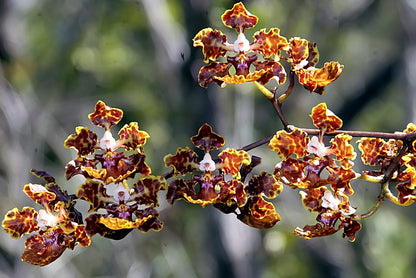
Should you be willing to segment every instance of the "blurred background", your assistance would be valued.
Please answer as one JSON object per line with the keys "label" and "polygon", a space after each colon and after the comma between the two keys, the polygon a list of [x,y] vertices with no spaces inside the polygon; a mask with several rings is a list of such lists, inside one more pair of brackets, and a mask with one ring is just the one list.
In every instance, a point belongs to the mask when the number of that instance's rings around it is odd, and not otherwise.
{"label": "blurred background", "polygon": [[[63,141],[81,124],[96,131],[87,118],[98,100],[123,110],[125,115],[118,127],[135,120],[151,137],[144,147],[147,161],[154,174],[160,175],[168,171],[164,166],[163,157],[180,147],[191,146],[190,138],[204,122],[212,124],[214,131],[226,137],[226,146],[237,148],[273,134],[282,127],[271,105],[253,84],[229,85],[223,90],[212,83],[206,90],[198,86],[197,77],[203,58],[201,48],[192,48],[192,39],[199,30],[208,27],[220,29],[233,41],[236,37],[235,31],[224,26],[220,19],[223,12],[233,7],[234,1],[220,0],[77,0],[48,1],[44,0],[0,0],[0,215],[15,207],[36,206],[21,190],[27,182],[43,183],[29,174],[31,168],[48,171],[64,189],[73,194],[80,181],[76,177],[66,182],[64,175],[66,163],[75,157],[75,151],[63,148]],[[386,202],[374,216],[362,222],[363,227],[352,244],[338,233],[331,237],[305,240],[291,234],[294,228],[315,223],[315,217],[304,210],[298,193],[286,188],[274,202],[282,219],[274,228],[264,231],[252,229],[239,222],[233,215],[224,215],[211,207],[205,208],[179,201],[172,207],[161,197],[160,213],[165,225],[163,231],[143,234],[134,230],[122,241],[113,241],[95,236],[89,248],[76,247],[74,251],[66,251],[60,259],[48,266],[41,268],[20,262],[20,255],[24,249],[24,239],[16,240],[0,232],[0,277],[148,277],[263,277],[411,277],[416,275],[416,210],[414,206],[402,208]],[[309,116],[312,106],[325,101],[329,108],[344,120],[344,129],[391,132],[404,130],[408,122],[416,121],[416,2],[412,0],[344,0],[257,0],[243,2],[248,10],[259,18],[258,26],[245,32],[249,40],[254,32],[263,28],[278,27],[287,39],[297,36],[317,43],[320,53],[319,68],[327,61],[337,60],[346,67],[339,79],[327,87],[324,97],[312,94],[297,85],[283,108],[289,122],[300,127],[313,127]],[[353,184],[355,193],[350,202],[362,213],[370,209],[378,194],[378,185],[358,181]],[[266,145],[249,152],[264,159],[256,171],[272,171],[279,158]],[[284,91],[286,84],[277,90]]]}

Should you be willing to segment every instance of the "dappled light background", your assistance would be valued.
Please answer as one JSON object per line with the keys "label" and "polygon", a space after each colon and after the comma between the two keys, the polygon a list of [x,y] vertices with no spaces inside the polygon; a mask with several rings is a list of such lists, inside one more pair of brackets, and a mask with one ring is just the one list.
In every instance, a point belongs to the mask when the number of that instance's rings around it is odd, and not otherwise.
{"label": "dappled light background", "polygon": [[[252,84],[230,85],[222,89],[211,83],[207,90],[198,86],[197,77],[203,58],[201,49],[192,47],[192,39],[199,30],[210,27],[222,30],[231,40],[235,39],[235,31],[224,26],[220,19],[223,12],[233,6],[234,1],[220,0],[88,0],[70,1],[0,0],[0,215],[15,207],[33,206],[22,190],[24,184],[43,182],[29,175],[30,168],[48,171],[63,188],[73,193],[79,181],[75,178],[66,182],[64,175],[66,163],[75,157],[75,151],[63,148],[63,141],[80,125],[87,126],[95,131],[87,117],[98,100],[123,110],[125,115],[118,128],[134,120],[151,136],[144,147],[147,161],[154,174],[160,175],[168,171],[164,166],[163,157],[180,147],[191,146],[189,137],[195,135],[202,124],[207,122],[226,139],[226,146],[238,148],[270,135],[283,127],[268,100]],[[224,215],[210,207],[204,209],[178,200],[173,208],[161,197],[161,218],[166,223],[162,231],[143,233],[134,231],[121,241],[112,241],[95,236],[90,247],[66,251],[60,259],[48,266],[41,268],[22,263],[19,258],[24,249],[24,240],[12,240],[8,234],[0,233],[0,277],[156,277],[368,277],[410,277],[415,275],[416,245],[416,210],[414,206],[399,208],[386,202],[374,216],[362,222],[363,227],[353,244],[342,238],[340,232],[329,238],[320,238],[307,241],[292,234],[294,228],[315,223],[315,216],[305,211],[296,192],[285,190],[274,202],[282,219],[273,229],[260,231],[245,226],[232,215]],[[416,122],[416,6],[413,0],[390,1],[386,0],[339,1],[331,0],[257,0],[243,2],[248,10],[259,17],[258,26],[245,32],[248,38],[258,29],[278,27],[285,38],[300,37],[317,43],[320,53],[320,67],[327,61],[338,61],[346,67],[339,79],[327,87],[324,96],[312,94],[297,85],[283,108],[289,123],[301,127],[313,127],[309,116],[312,106],[325,101],[329,108],[344,120],[344,129],[393,132],[403,130],[410,121]],[[376,185],[360,181],[352,184],[356,193],[350,202],[364,212],[370,208],[378,195]],[[272,171],[279,158],[266,145],[249,152],[264,159],[258,170]],[[86,204],[80,201],[80,208],[86,210]]]}

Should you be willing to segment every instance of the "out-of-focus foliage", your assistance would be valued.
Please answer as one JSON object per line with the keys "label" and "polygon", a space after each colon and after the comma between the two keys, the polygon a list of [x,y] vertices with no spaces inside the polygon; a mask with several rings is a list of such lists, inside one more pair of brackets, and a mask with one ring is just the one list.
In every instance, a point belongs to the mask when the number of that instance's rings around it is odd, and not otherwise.
{"label": "out-of-focus foliage", "polygon": [[[21,190],[24,184],[34,180],[29,173],[29,168],[46,169],[71,191],[76,187],[64,180],[64,165],[76,155],[63,147],[64,140],[80,125],[89,125],[85,117],[99,99],[126,112],[122,124],[136,120],[151,136],[146,146],[146,160],[154,173],[161,174],[165,171],[163,156],[174,152],[178,146],[189,145],[189,139],[203,123],[208,122],[227,139],[226,146],[237,148],[274,133],[281,128],[270,104],[251,84],[231,86],[221,89],[211,84],[206,90],[200,87],[197,80],[198,70],[203,64],[201,50],[192,48],[192,39],[199,30],[208,27],[223,29],[219,16],[235,2],[224,0],[142,0],[22,1],[0,0],[0,193],[0,214],[4,215],[10,207],[22,207],[29,201]],[[305,241],[291,234],[291,227],[314,221],[295,212],[303,209],[298,197],[284,191],[275,201],[282,219],[274,229],[262,232],[244,226],[232,217],[178,201],[173,210],[162,198],[160,212],[166,227],[161,232],[132,233],[120,242],[94,237],[90,248],[77,248],[46,268],[37,268],[20,262],[21,244],[0,232],[0,274],[8,277],[37,277],[59,275],[63,277],[341,277],[408,277],[414,275],[416,254],[413,237],[416,231],[414,207],[402,208],[383,206],[358,234],[356,242],[352,244],[336,237]],[[409,60],[415,60],[416,39],[411,27],[416,14],[416,7],[412,0],[316,1],[261,0],[243,2],[248,10],[260,18],[256,29],[278,27],[285,37],[298,36],[318,43],[322,61],[337,60],[345,66],[342,76],[327,88],[324,97],[312,95],[297,86],[283,109],[289,122],[301,127],[312,127],[308,113],[318,103],[324,101],[344,122],[344,128],[374,131],[403,130],[416,108],[411,106],[414,92],[406,93],[416,78],[408,65]],[[365,183],[357,183],[353,185],[356,194],[362,195],[360,207],[365,207],[365,198],[376,198],[378,191]],[[254,150],[252,154],[264,157],[261,168],[271,171],[276,156],[265,147]],[[226,32],[231,41],[235,39],[235,31]],[[246,35],[251,37],[253,31],[249,29]]]}

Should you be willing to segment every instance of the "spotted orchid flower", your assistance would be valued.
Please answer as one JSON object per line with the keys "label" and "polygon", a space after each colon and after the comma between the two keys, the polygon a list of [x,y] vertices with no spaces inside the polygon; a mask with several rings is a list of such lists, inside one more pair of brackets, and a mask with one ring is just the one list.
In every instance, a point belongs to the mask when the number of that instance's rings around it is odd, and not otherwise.
{"label": "spotted orchid flower", "polygon": [[[277,152],[282,159],[276,166],[273,174],[275,179],[295,189],[302,189],[300,193],[305,207],[309,212],[318,212],[318,224],[311,226],[307,225],[303,229],[297,228],[294,233],[308,239],[313,237],[330,235],[344,228],[344,235],[350,240],[355,240],[355,232],[361,228],[360,224],[349,217],[355,210],[350,206],[348,197],[354,193],[350,183],[358,176],[351,168],[356,155],[353,147],[350,143],[353,137],[340,133],[330,140],[330,145],[326,147],[323,139],[325,134],[333,132],[342,127],[342,121],[322,103],[313,108],[311,116],[313,123],[320,131],[320,135],[309,138],[307,133],[299,129],[295,128],[290,132],[283,130],[276,133],[269,143],[270,149]],[[333,192],[328,189],[329,185]]]}
{"label": "spotted orchid flower", "polygon": [[56,184],[54,179],[45,173],[33,170],[33,173],[38,176],[44,176],[48,182],[45,186],[38,184],[26,184],[23,190],[32,200],[43,208],[37,211],[33,208],[29,207],[25,207],[21,210],[14,208],[7,213],[2,223],[3,230],[9,233],[13,238],[20,238],[25,235],[29,234],[30,236],[25,243],[25,250],[21,257],[23,261],[32,264],[42,266],[49,264],[59,258],[66,249],[74,249],[77,244],[83,247],[88,246],[91,242],[90,237],[86,231],[86,227],[79,216],[79,212],[74,207],[74,203],[71,197]]}
{"label": "spotted orchid flower", "polygon": [[[87,230],[90,235],[98,234],[113,239],[121,239],[133,229],[138,228],[141,232],[146,232],[151,229],[157,231],[161,229],[163,224],[158,218],[159,214],[155,208],[159,206],[157,195],[160,190],[165,190],[166,182],[164,178],[151,175],[151,170],[145,162],[143,147],[149,137],[148,133],[140,130],[136,122],[125,125],[118,133],[119,139],[115,140],[110,129],[121,120],[123,115],[122,110],[106,106],[104,102],[98,101],[95,107],[95,111],[89,115],[91,123],[104,129],[103,136],[98,141],[98,136],[86,127],[76,127],[76,133],[69,136],[65,142],[65,147],[77,149],[78,157],[67,165],[66,176],[68,180],[75,175],[82,174],[87,180],[78,188],[77,197],[87,201],[90,205],[89,212],[95,212],[86,218]],[[137,174],[142,174],[137,182],[129,186],[126,180],[135,178]],[[107,213],[97,213],[100,209]]]}
{"label": "spotted orchid flower", "polygon": [[[282,50],[287,48],[288,44],[287,39],[281,36],[279,28],[272,28],[267,32],[263,29],[255,33],[253,42],[249,42],[244,33],[245,30],[253,27],[258,23],[258,18],[247,11],[242,3],[238,3],[224,13],[221,18],[225,26],[236,30],[238,34],[235,41],[229,42],[227,36],[220,31],[210,28],[206,28],[202,30],[193,38],[194,47],[201,46],[204,56],[204,62],[209,64],[201,68],[198,78],[199,84],[203,87],[207,87],[210,82],[214,82],[223,88],[227,84],[238,84],[253,81],[257,81],[264,85],[272,79],[276,80],[279,85],[284,83],[286,79],[286,73],[283,67],[278,61]],[[233,66],[235,74],[229,72]],[[224,58],[226,62],[219,61],[219,58]],[[258,55],[263,56],[260,60]]]}
{"label": "spotted orchid flower", "polygon": [[[132,178],[137,174],[149,175],[152,172],[145,162],[145,156],[142,151],[142,147],[150,136],[144,131],[139,130],[138,124],[134,122],[124,126],[119,132],[119,139],[115,140],[111,132],[111,127],[118,123],[124,115],[120,109],[108,107],[102,101],[98,101],[95,107],[95,112],[88,116],[93,124],[103,128],[104,132],[102,138],[98,140],[97,134],[86,127],[76,127],[76,133],[69,136],[63,145],[67,148],[73,148],[77,150],[78,157],[70,162],[67,166],[66,176],[68,180],[75,175],[81,174],[87,178],[94,178],[102,181],[106,184],[113,183],[119,183],[128,178]],[[134,154],[128,155],[123,151],[135,150]]]}
{"label": "spotted orchid flower", "polygon": [[262,172],[257,176],[253,176],[247,185],[244,184],[244,179],[254,166],[260,163],[257,159],[252,160],[246,151],[227,148],[218,154],[218,159],[212,160],[211,152],[222,148],[226,142],[223,137],[213,132],[209,125],[205,124],[199,130],[198,134],[190,139],[194,145],[205,152],[203,159],[198,162],[198,155],[189,148],[179,148],[175,155],[166,155],[165,160],[166,167],[173,167],[173,176],[193,174],[190,179],[178,178],[168,183],[167,200],[172,205],[177,199],[183,199],[188,202],[200,205],[204,207],[210,204],[225,213],[236,213],[238,219],[250,226],[258,228],[269,228],[273,226],[280,220],[280,216],[275,210],[274,205],[263,198],[274,199],[282,190],[282,185],[270,173]]}
{"label": "spotted orchid flower", "polygon": [[[296,37],[292,38],[288,41],[285,37],[281,36],[279,28],[272,28],[267,32],[263,29],[255,33],[251,43],[244,34],[245,29],[253,28],[258,23],[258,18],[247,11],[243,4],[239,2],[223,14],[221,18],[225,26],[236,30],[238,34],[234,41],[229,41],[228,37],[220,31],[209,28],[202,29],[193,39],[193,46],[202,48],[205,63],[210,63],[201,68],[198,76],[199,84],[203,87],[207,87],[209,83],[213,82],[222,87],[228,84],[237,84],[256,81],[261,85],[265,85],[273,79],[280,85],[284,84],[286,80],[286,73],[279,61],[288,61],[291,65],[291,71],[297,75],[300,83],[308,90],[322,95],[326,86],[338,78],[342,72],[343,66],[336,62],[325,63],[323,68],[317,68],[319,57],[317,45],[306,40]],[[282,56],[282,51],[287,52],[288,56]]]}
{"label": "spotted orchid flower", "polygon": [[304,39],[294,37],[289,40],[288,52],[289,56],[288,61],[292,66],[291,70],[297,75],[300,83],[312,93],[313,92],[322,95],[324,92],[325,86],[336,80],[341,74],[344,66],[334,61],[325,63],[323,68],[315,68],[319,60],[319,52],[316,43],[312,43]]}

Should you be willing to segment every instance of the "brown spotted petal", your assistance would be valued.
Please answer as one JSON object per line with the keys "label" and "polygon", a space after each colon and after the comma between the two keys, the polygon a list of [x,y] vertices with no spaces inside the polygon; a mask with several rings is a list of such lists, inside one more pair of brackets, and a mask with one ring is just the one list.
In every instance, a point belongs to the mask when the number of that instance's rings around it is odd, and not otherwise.
{"label": "brown spotted petal", "polygon": [[119,132],[119,137],[120,137],[119,141],[121,141],[126,150],[132,150],[130,149],[136,150],[143,146],[146,142],[146,140],[150,137],[148,133],[144,131],[139,130],[139,127],[137,122],[133,122],[128,125],[126,124]]}
{"label": "brown spotted petal", "polygon": [[319,54],[316,43],[312,43],[306,40],[295,37],[295,38],[290,39],[289,44],[289,48],[288,53],[292,61],[292,70],[296,71],[302,68],[314,67],[318,63],[319,59]]}
{"label": "brown spotted petal", "polygon": [[91,131],[86,127],[77,127],[76,129],[76,133],[68,136],[64,143],[64,147],[69,148],[75,148],[78,152],[78,156],[85,156],[94,152],[95,147],[99,146],[98,145],[97,135],[92,131]]}
{"label": "brown spotted petal", "polygon": [[166,199],[169,204],[173,205],[176,200],[181,199],[186,199],[190,196],[192,200],[192,197],[196,195],[195,192],[194,188],[197,182],[192,180],[176,179],[169,183],[167,190]]}
{"label": "brown spotted petal", "polygon": [[[222,180],[222,176],[217,176],[210,174],[206,174],[198,176],[195,175],[193,180],[176,179],[169,183],[168,189],[166,197],[168,203],[173,204],[178,199],[184,199],[189,202],[195,204],[202,205],[200,206],[205,207],[209,204],[213,204],[219,199],[220,195],[214,189],[217,184]],[[195,192],[195,186],[199,183],[200,187],[199,192]]]}
{"label": "brown spotted petal", "polygon": [[276,165],[273,175],[274,175],[275,179],[289,186],[294,189],[299,188],[307,188],[309,183],[305,182],[306,177],[305,172],[305,167],[307,167],[307,163],[302,160],[291,158],[289,158],[281,162]]}
{"label": "brown spotted petal", "polygon": [[315,126],[322,131],[329,133],[333,132],[341,127],[343,123],[341,119],[334,114],[333,112],[328,109],[325,103],[321,103],[314,107],[313,106],[311,117]]}
{"label": "brown spotted petal", "polygon": [[311,93],[315,92],[321,95],[324,93],[324,87],[334,81],[339,77],[342,72],[344,66],[339,64],[338,62],[331,62],[329,63],[325,63],[323,68],[317,68],[311,67],[304,69],[300,69],[296,71],[296,75],[298,76],[299,82],[307,88]]}
{"label": "brown spotted petal", "polygon": [[[272,61],[265,61],[259,62],[257,61],[252,64],[255,66],[257,75],[261,73],[262,73],[261,77],[254,81],[257,81],[263,85],[267,84],[271,79],[273,79],[279,84],[277,85],[281,85],[286,82],[286,74],[285,70],[282,65],[278,62]],[[266,72],[262,72],[263,69]]]}
{"label": "brown spotted petal", "polygon": [[304,228],[300,228],[298,226],[294,231],[293,233],[297,235],[306,239],[313,239],[311,238],[326,236],[331,235],[335,233],[339,230],[332,226],[324,226],[320,223],[318,223],[312,226],[307,224]]}
{"label": "brown spotted petal", "polygon": [[245,53],[241,53],[235,56],[228,56],[227,59],[228,62],[233,65],[236,71],[234,76],[241,76],[241,75],[247,78],[250,72],[250,66],[258,59],[257,55],[246,55]]}
{"label": "brown spotted petal", "polygon": [[172,166],[174,169],[174,175],[176,176],[179,174],[184,175],[188,173],[191,173],[194,169],[198,169],[199,167],[198,163],[197,162],[197,154],[189,148],[187,146],[184,150],[183,148],[178,148],[176,154],[174,155],[170,154],[165,156],[164,158],[165,166],[168,167]]}
{"label": "brown spotted petal", "polygon": [[128,178],[132,178],[137,173],[144,175],[150,175],[151,170],[145,162],[145,155],[138,153],[130,155],[126,157],[124,153],[120,152],[107,152],[100,155],[96,154],[95,159],[101,162],[102,167],[101,169],[97,168],[97,164],[93,167],[83,167],[83,170],[87,173],[87,177],[93,177],[102,181],[106,184],[108,184],[112,182],[117,183],[122,181]]}
{"label": "brown spotted petal", "polygon": [[158,199],[158,191],[166,189],[166,181],[164,178],[155,176],[147,176],[149,177],[144,177],[137,182],[133,186],[134,191],[131,195],[129,200],[134,200],[141,205],[150,205],[154,207],[159,206]]}
{"label": "brown spotted petal", "polygon": [[142,232],[148,232],[149,230],[160,231],[163,227],[163,222],[158,218],[159,214],[154,208],[150,207],[143,210],[139,210],[135,211],[135,215],[137,219],[147,219],[137,228]]}
{"label": "brown spotted petal", "polygon": [[93,124],[102,127],[107,130],[109,130],[112,126],[116,124],[122,119],[123,115],[123,111],[119,109],[110,107],[105,105],[105,103],[99,100],[96,104],[94,113],[89,114],[89,118]]}
{"label": "brown spotted petal", "polygon": [[361,230],[361,224],[355,220],[351,219],[352,218],[348,218],[344,220],[343,220],[342,224],[341,224],[344,229],[342,237],[347,237],[348,240],[352,242],[355,241],[356,235],[355,235],[357,231]]}
{"label": "brown spotted petal", "polygon": [[114,198],[106,193],[106,189],[103,183],[89,179],[88,179],[77,189],[77,196],[78,198],[86,200],[90,205],[88,212],[96,211],[100,208],[106,208],[108,204],[114,202]]}
{"label": "brown spotted petal", "polygon": [[380,138],[369,138],[361,138],[358,142],[358,147],[361,152],[361,158],[364,164],[372,166],[380,165],[392,159],[395,155],[398,149],[402,146],[402,142],[399,140],[395,140],[391,139],[387,142]]}
{"label": "brown spotted petal", "polygon": [[2,223],[3,230],[8,233],[14,238],[19,238],[26,234],[28,234],[39,229],[36,219],[37,219],[38,212],[33,209],[34,208],[28,207],[24,207],[21,211],[15,208],[7,212]]}
{"label": "brown spotted petal", "polygon": [[236,4],[235,4],[232,9],[228,10],[223,14],[221,18],[224,24],[228,27],[235,29],[238,33],[244,32],[245,29],[254,27],[257,23],[259,19],[255,16],[249,13],[241,2],[240,2]]}
{"label": "brown spotted petal", "polygon": [[288,159],[291,155],[295,154],[298,158],[302,157],[307,154],[307,146],[310,140],[306,132],[296,128],[289,133],[283,130],[277,132],[269,142],[269,147],[272,151],[276,151],[280,157],[284,160]]}
{"label": "brown spotted petal", "polygon": [[198,79],[198,81],[201,87],[207,88],[209,83],[211,82],[215,82],[218,86],[223,87],[227,84],[226,83],[218,78],[221,78],[225,76],[229,76],[229,68],[232,66],[228,63],[224,63],[212,62],[211,63],[207,65],[202,67],[199,72]]}
{"label": "brown spotted petal", "polygon": [[203,150],[206,152],[219,149],[224,146],[225,142],[225,139],[221,136],[220,135],[213,132],[211,126],[207,124],[204,124],[199,130],[197,135],[191,137],[191,140],[195,146]]}
{"label": "brown spotted petal", "polygon": [[400,176],[400,180],[406,180],[406,181],[397,185],[396,188],[398,192],[398,199],[401,205],[409,205],[413,203],[416,199],[416,169],[413,167],[407,167],[403,172],[401,178]]}
{"label": "brown spotted petal", "polygon": [[323,187],[312,188],[302,191],[299,192],[301,195],[303,206],[310,212],[319,212],[322,208],[322,199],[327,188],[322,186]]}
{"label": "brown spotted petal", "polygon": [[93,168],[97,167],[95,166],[97,162],[93,159],[89,159],[86,157],[78,157],[72,161],[69,162],[66,166],[65,178],[68,180],[72,178],[74,176],[78,174],[84,175],[87,178],[89,178],[88,174],[85,172],[84,167],[89,167]]}
{"label": "brown spotted petal", "polygon": [[244,189],[244,184],[237,180],[234,179],[227,182],[224,182],[221,186],[221,190],[219,194],[220,196],[218,200],[218,202],[223,203],[227,206],[224,208],[229,208],[233,207],[233,204],[235,204],[239,207],[241,207],[245,205],[247,200],[247,195]]}
{"label": "brown spotted petal", "polygon": [[43,185],[37,184],[33,184],[29,183],[31,184],[26,184],[23,189],[23,192],[28,196],[35,202],[40,205],[48,204],[55,200],[56,196],[55,194],[47,190]]}
{"label": "brown spotted petal", "polygon": [[351,169],[345,169],[341,167],[340,167],[336,169],[331,168],[330,170],[330,174],[328,178],[328,182],[331,183],[332,188],[336,191],[342,189],[345,195],[351,196],[354,192],[353,188],[351,186],[350,182],[355,179],[356,179],[357,176],[355,172]]}
{"label": "brown spotted petal", "polygon": [[108,228],[104,225],[99,223],[100,219],[104,216],[103,215],[95,213],[96,214],[91,214],[87,217],[85,218],[86,226],[85,230],[86,232],[90,237],[96,234],[98,234],[104,237],[115,240],[119,240],[122,239],[132,231],[132,229],[113,230]]}
{"label": "brown spotted petal", "polygon": [[262,29],[254,34],[254,40],[251,45],[251,49],[256,51],[259,53],[263,54],[264,58],[269,58],[273,55],[280,56],[282,50],[287,48],[288,42],[285,37],[280,36],[280,30],[277,28],[272,28],[268,32],[264,31],[267,29]]}
{"label": "brown spotted petal", "polygon": [[346,169],[349,169],[354,165],[352,161],[355,160],[357,154],[354,150],[354,148],[350,143],[352,139],[352,136],[344,134],[339,134],[332,139],[331,138],[330,144],[331,142],[331,146],[330,148],[334,150],[333,154],[336,155],[336,159],[341,161],[341,166]]}
{"label": "brown spotted petal", "polygon": [[33,175],[37,177],[42,178],[48,183],[52,183],[55,182],[55,178],[50,175],[50,174],[45,171],[37,170],[32,168],[30,171]]}
{"label": "brown spotted petal", "polygon": [[[269,71],[262,69],[257,71],[250,73],[246,75],[228,75],[221,77],[217,77],[216,80],[223,82],[221,86],[224,87],[228,84],[240,84],[248,82],[258,81],[262,80],[265,82],[269,76],[267,76],[268,72]],[[264,78],[264,79],[261,78],[265,77]]]}
{"label": "brown spotted petal", "polygon": [[246,189],[248,194],[251,195],[259,195],[264,194],[264,196],[270,199],[276,198],[282,191],[283,189],[282,183],[275,179],[273,175],[265,171],[261,171],[259,175],[255,176],[252,177]]}
{"label": "brown spotted petal", "polygon": [[47,265],[51,263],[60,257],[65,250],[70,246],[75,244],[75,239],[74,235],[69,235],[65,233],[60,227],[55,227],[50,229],[40,231],[39,234],[34,235],[28,239],[25,243],[25,250],[21,257],[23,261],[34,265],[43,266]]}
{"label": "brown spotted petal", "polygon": [[[416,132],[416,125],[413,123],[409,123],[406,128],[403,132],[406,133],[412,133]],[[412,143],[412,152],[415,153],[416,153],[416,141],[415,139]]]}
{"label": "brown spotted petal", "polygon": [[86,247],[90,245],[91,244],[91,240],[86,231],[86,226],[84,225],[77,225],[75,230],[74,233],[75,239],[78,244],[83,247]]}
{"label": "brown spotted petal", "polygon": [[194,175],[194,179],[198,182],[200,186],[200,190],[196,195],[189,198],[189,196],[184,196],[186,200],[192,203],[202,205],[200,206],[205,207],[209,204],[215,203],[220,196],[215,190],[216,185],[224,178],[220,175],[214,175],[209,173],[209,174],[198,175]]}
{"label": "brown spotted petal", "polygon": [[249,226],[256,228],[263,229],[267,229],[272,227],[280,220],[280,216],[276,211],[272,203],[265,201],[262,197],[256,196],[252,196],[248,198],[246,205],[242,208],[242,212],[236,217],[241,221]]}
{"label": "brown spotted petal", "polygon": [[104,218],[104,217],[100,218],[99,223],[102,224],[108,228],[108,229],[115,230],[132,229],[137,228],[144,224],[151,216],[148,216],[144,218],[136,218],[136,220],[135,221],[131,221],[126,219],[113,217],[108,217]]}
{"label": "brown spotted petal", "polygon": [[218,58],[225,55],[229,49],[226,45],[227,41],[227,37],[222,32],[218,30],[214,30],[211,28],[205,28],[198,33],[193,39],[193,46],[196,47],[201,46],[203,49],[204,58],[204,62],[208,63],[210,59],[214,61]]}
{"label": "brown spotted petal", "polygon": [[231,174],[235,177],[240,177],[240,171],[239,173],[240,168],[243,164],[248,165],[249,165],[251,161],[251,157],[249,155],[246,151],[242,150],[237,151],[237,150],[229,148],[227,148],[218,155],[221,161],[221,170],[226,174]]}

